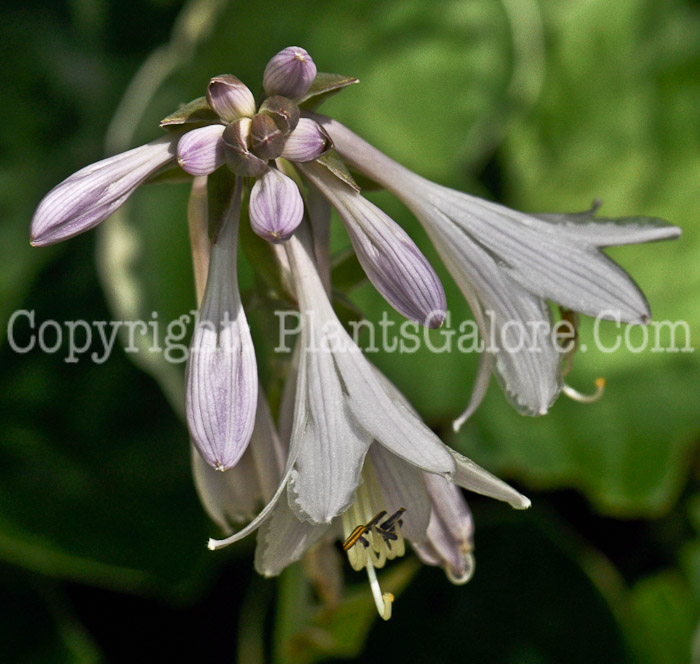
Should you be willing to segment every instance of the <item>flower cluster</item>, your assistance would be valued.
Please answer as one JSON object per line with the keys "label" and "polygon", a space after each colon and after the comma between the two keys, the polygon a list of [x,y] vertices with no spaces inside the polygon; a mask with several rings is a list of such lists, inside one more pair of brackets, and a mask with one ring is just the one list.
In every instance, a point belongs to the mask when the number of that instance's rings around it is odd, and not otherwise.
{"label": "flower cluster", "polygon": [[[470,403],[456,425],[467,419],[483,399],[492,370],[515,407],[527,414],[544,414],[565,386],[561,350],[538,322],[550,322],[549,301],[569,311],[598,316],[617,311],[621,320],[647,323],[650,313],[644,296],[629,276],[601,252],[603,247],[677,237],[680,230],[656,219],[598,220],[591,212],[566,215],[529,215],[434,184],[401,166],[333,119],[315,113],[322,100],[357,81],[350,77],[319,73],[306,50],[290,46],[274,56],[265,69],[260,103],[235,75],[218,75],[210,80],[205,94],[161,121],[167,136],[82,169],[54,188],[39,204],[32,223],[32,244],[46,246],[90,229],[112,214],[136,188],[165,169],[180,169],[193,177],[193,217],[211,221],[192,235],[195,272],[202,275],[199,322],[193,335],[186,375],[186,409],[196,482],[203,505],[229,537],[210,541],[210,549],[225,546],[259,529],[255,564],[261,575],[275,575],[313,548],[322,549],[340,540],[354,570],[366,569],[379,614],[388,620],[394,598],[380,590],[375,570],[404,552],[406,540],[425,564],[442,566],[453,583],[465,583],[473,572],[473,522],[459,486],[506,502],[518,509],[529,507],[529,499],[438,440],[391,382],[370,363],[343,328],[331,303],[328,239],[331,207],[338,213],[368,279],[399,313],[428,327],[440,327],[446,315],[445,293],[434,270],[404,229],[363,196],[348,167],[391,191],[416,215],[468,301],[483,335],[503,342],[494,354],[484,353]],[[304,321],[275,425],[257,375],[255,351],[237,283],[238,236],[243,209],[254,232],[272,245],[278,268]],[[514,321],[532,337],[516,351],[508,350],[508,324]]]}

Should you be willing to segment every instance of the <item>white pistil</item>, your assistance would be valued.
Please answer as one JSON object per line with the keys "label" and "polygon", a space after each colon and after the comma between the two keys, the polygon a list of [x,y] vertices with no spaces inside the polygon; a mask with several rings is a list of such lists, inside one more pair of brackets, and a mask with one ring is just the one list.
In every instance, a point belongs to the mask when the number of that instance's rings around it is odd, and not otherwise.
{"label": "white pistil", "polygon": [[392,614],[392,606],[394,599],[393,593],[382,593],[372,562],[369,559],[366,567],[370,585],[377,610],[382,619],[389,620]]}
{"label": "white pistil", "polygon": [[598,401],[603,395],[606,382],[604,378],[600,377],[595,380],[596,391],[591,394],[586,394],[582,393],[565,383],[562,388],[563,393],[570,398],[581,403],[592,403]]}

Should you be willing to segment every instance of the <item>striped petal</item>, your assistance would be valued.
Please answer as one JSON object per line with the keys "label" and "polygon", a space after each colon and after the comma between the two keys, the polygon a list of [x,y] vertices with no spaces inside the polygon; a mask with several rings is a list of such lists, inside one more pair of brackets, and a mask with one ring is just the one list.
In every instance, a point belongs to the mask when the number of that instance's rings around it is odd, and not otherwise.
{"label": "striped petal", "polygon": [[155,141],[103,160],[82,169],[74,174],[52,189],[40,203],[34,215],[31,226],[31,243],[35,246],[45,246],[70,238],[94,227],[123,205],[130,195],[157,170],[174,160],[177,138],[166,136]]}
{"label": "striped petal", "polygon": [[284,242],[292,235],[300,223],[303,216],[303,200],[295,183],[288,177],[276,169],[270,168],[255,182],[250,195],[249,211],[251,226],[255,233],[264,239],[274,243]]}
{"label": "striped petal", "polygon": [[236,270],[237,262],[237,239],[241,199],[239,185],[227,211],[223,226],[212,249],[206,288],[200,312],[199,320],[192,339],[186,377],[186,414],[192,440],[202,457],[215,469],[224,470],[235,466],[247,448],[254,426],[258,386],[255,354],[249,329],[239,294]]}

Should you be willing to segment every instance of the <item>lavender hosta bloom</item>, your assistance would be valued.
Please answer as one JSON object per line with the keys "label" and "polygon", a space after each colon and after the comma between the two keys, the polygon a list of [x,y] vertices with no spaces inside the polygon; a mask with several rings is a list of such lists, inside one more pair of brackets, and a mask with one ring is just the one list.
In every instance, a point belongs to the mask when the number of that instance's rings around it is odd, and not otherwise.
{"label": "lavender hosta bloom", "polygon": [[253,430],[257,397],[257,371],[254,350],[250,333],[239,295],[236,269],[237,261],[237,239],[241,199],[241,187],[238,183],[223,220],[222,226],[212,247],[206,287],[191,345],[186,374],[186,415],[192,441],[208,464],[222,471],[234,466],[246,450]]}
{"label": "lavender hosta bloom", "polygon": [[509,503],[516,508],[527,508],[530,502],[511,487],[444,445],[396,395],[388,389],[336,318],[306,245],[297,236],[288,241],[286,246],[302,317],[302,329],[293,426],[285,471],[275,496],[248,526],[226,540],[210,540],[210,547],[216,549],[243,538],[267,519],[283,492],[287,492],[287,507],[299,521],[326,526],[353,504],[367,450],[373,441],[412,466],[453,480],[460,485]]}
{"label": "lavender hosta bloom", "polygon": [[467,411],[455,424],[461,424],[474,409],[485,392],[490,363],[514,406],[527,414],[544,414],[556,398],[562,386],[560,352],[553,334],[547,300],[591,316],[628,322],[647,323],[650,318],[649,306],[635,282],[600,250],[607,246],[638,243],[679,237],[680,229],[655,219],[631,220],[627,223],[607,219],[594,220],[592,214],[572,215],[528,215],[430,182],[395,162],[336,121],[320,116],[313,116],[328,130],[338,152],[348,164],[393,192],[419,219],[470,304],[485,341],[496,343],[495,358],[482,355],[482,365],[472,401]]}
{"label": "lavender hosta bloom", "polygon": [[167,136],[147,144],[108,158],[83,168],[52,189],[41,201],[32,220],[30,235],[32,246],[46,246],[73,237],[96,226],[119,208],[134,191],[159,169],[174,161],[177,139]]}
{"label": "lavender hosta bloom", "polygon": [[215,124],[195,129],[186,133],[180,138],[177,148],[177,160],[180,167],[188,173],[195,176],[202,176],[210,174],[226,162],[223,138],[224,126]]}
{"label": "lavender hosta bloom", "polygon": [[402,315],[433,328],[440,327],[444,321],[446,305],[445,294],[438,276],[410,237],[386,214],[367,200],[359,193],[333,175],[325,167],[314,164],[303,164],[298,166],[300,171],[329,201],[338,212],[351,239],[354,250],[369,279],[386,300]]}

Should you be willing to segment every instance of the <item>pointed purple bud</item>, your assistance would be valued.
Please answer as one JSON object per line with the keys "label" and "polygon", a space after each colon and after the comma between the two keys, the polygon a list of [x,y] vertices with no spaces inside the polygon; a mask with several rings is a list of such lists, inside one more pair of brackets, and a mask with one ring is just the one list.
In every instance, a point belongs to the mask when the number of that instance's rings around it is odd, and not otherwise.
{"label": "pointed purple bud", "polygon": [[258,385],[255,355],[249,328],[242,306],[237,281],[237,242],[241,197],[239,184],[228,209],[216,243],[212,247],[207,282],[198,322],[192,339],[186,373],[186,415],[192,441],[203,458],[210,466],[222,471],[234,466],[245,452],[252,434],[255,418]]}
{"label": "pointed purple bud", "polygon": [[220,75],[211,79],[209,83],[206,96],[209,104],[219,117],[229,123],[243,117],[251,117],[255,114],[256,108],[255,99],[251,91],[237,77],[230,75]]}
{"label": "pointed purple bud", "polygon": [[264,160],[275,159],[281,155],[284,148],[285,142],[284,136],[282,132],[271,117],[263,113],[259,113],[254,116],[251,123],[250,134],[250,143],[251,149],[255,155]]}
{"label": "pointed purple bud", "polygon": [[263,81],[263,86],[267,95],[282,95],[293,99],[303,96],[309,89],[317,73],[316,65],[305,49],[298,47],[288,47],[276,54],[268,63],[264,72]]}
{"label": "pointed purple bud", "polygon": [[332,141],[324,129],[317,123],[311,119],[301,118],[296,128],[289,136],[286,141],[282,155],[286,159],[297,162],[306,162],[314,160],[332,148]]}
{"label": "pointed purple bud", "polygon": [[341,181],[322,165],[308,163],[297,165],[300,171],[329,201],[339,214],[349,235],[357,257],[369,279],[386,300],[401,314],[431,328],[441,327],[446,314],[446,298],[441,282],[432,267],[405,231],[381,210],[368,201],[356,191]]}
{"label": "pointed purple bud", "polygon": [[192,130],[186,133],[180,138],[177,148],[177,159],[179,164],[187,173],[197,176],[210,174],[226,162],[222,135],[225,128],[223,125],[214,124]]}
{"label": "pointed purple bud", "polygon": [[302,220],[304,207],[302,198],[295,182],[275,169],[270,169],[255,182],[250,195],[249,210],[251,226],[256,234],[270,242],[277,243],[287,240],[294,232]]}
{"label": "pointed purple bud", "polygon": [[40,203],[34,215],[31,226],[30,240],[33,246],[45,246],[70,238],[94,227],[118,209],[137,188],[161,167],[174,160],[177,137],[168,136],[128,151],[108,158],[83,168],[52,189]]}
{"label": "pointed purple bud", "polygon": [[260,159],[250,151],[251,118],[243,118],[228,125],[224,130],[222,136],[224,147],[224,154],[228,165],[232,172],[242,177],[257,177],[268,169],[267,160]]}

